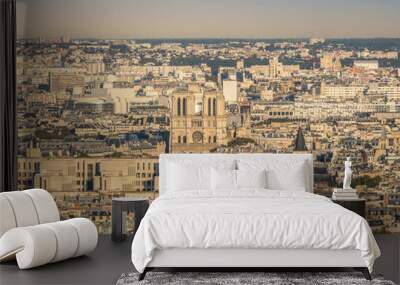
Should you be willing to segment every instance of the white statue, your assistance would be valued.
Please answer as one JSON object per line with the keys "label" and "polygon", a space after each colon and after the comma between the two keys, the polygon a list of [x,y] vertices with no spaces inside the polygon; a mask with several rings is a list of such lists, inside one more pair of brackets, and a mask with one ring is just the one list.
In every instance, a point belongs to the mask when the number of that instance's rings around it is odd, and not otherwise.
{"label": "white statue", "polygon": [[350,158],[351,157],[347,157],[347,159],[344,164],[345,164],[344,178],[343,183],[343,189],[351,189],[352,169],[351,171],[351,168],[352,164]]}

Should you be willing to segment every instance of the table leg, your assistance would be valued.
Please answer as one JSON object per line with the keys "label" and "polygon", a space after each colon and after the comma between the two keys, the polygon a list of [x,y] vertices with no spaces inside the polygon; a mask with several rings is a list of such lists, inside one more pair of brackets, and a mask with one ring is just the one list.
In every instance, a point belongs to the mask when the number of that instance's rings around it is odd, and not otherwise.
{"label": "table leg", "polygon": [[124,211],[123,209],[121,216],[122,235],[122,239],[125,239],[127,235],[127,223],[128,211]]}
{"label": "table leg", "polygon": [[122,205],[113,201],[112,204],[112,241],[122,241]]}

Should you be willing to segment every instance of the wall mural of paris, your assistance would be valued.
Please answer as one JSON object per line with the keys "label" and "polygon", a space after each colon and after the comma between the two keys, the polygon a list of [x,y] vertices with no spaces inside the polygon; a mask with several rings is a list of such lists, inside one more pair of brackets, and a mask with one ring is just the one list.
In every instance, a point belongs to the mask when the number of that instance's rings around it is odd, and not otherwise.
{"label": "wall mural of paris", "polygon": [[[18,189],[44,188],[54,195],[63,218],[79,216],[90,217],[102,233],[110,233],[111,198],[119,196],[144,196],[154,199],[158,191],[158,156],[167,152],[270,153],[310,152],[314,158],[314,191],[331,197],[333,187],[340,187],[343,179],[344,159],[351,157],[353,164],[353,186],[367,202],[366,218],[375,232],[400,233],[400,35],[397,30],[379,26],[383,31],[369,27],[375,23],[368,20],[362,28],[350,20],[357,9],[350,4],[339,25],[328,13],[332,9],[341,9],[345,0],[317,6],[325,20],[317,19],[306,20],[303,25],[296,22],[297,12],[310,16],[311,11],[294,11],[282,3],[286,15],[273,16],[272,1],[249,1],[243,2],[220,0],[213,7],[210,1],[170,1],[169,16],[162,1],[80,1],[18,0],[19,36],[17,51],[18,81]],[[369,3],[376,16],[375,21],[395,4],[388,0],[379,10]],[[311,21],[322,20],[320,30],[310,30]],[[352,34],[344,34],[346,25],[360,28]],[[296,1],[297,5],[311,5],[312,0]],[[204,8],[215,9],[206,18]],[[262,11],[271,16],[265,20]],[[269,21],[276,21],[276,29]]]}

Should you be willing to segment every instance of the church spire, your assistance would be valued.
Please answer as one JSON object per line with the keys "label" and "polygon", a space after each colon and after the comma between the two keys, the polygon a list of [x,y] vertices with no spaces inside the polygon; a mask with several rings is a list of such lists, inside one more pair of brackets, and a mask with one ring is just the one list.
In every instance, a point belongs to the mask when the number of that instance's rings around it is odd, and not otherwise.
{"label": "church spire", "polygon": [[296,137],[294,141],[294,151],[307,151],[307,147],[306,146],[304,136],[301,127],[299,127]]}

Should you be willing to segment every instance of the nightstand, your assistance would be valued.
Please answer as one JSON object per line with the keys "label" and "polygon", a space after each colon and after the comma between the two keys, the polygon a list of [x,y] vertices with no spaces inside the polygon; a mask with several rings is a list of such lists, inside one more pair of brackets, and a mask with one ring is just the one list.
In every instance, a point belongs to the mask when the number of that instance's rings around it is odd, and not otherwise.
{"label": "nightstand", "polygon": [[125,239],[127,235],[127,212],[133,212],[135,217],[135,225],[134,234],[137,229],[149,206],[149,199],[145,198],[125,197],[119,198],[112,198],[112,234],[111,236],[113,241],[121,241]]}
{"label": "nightstand", "polygon": [[333,202],[340,205],[345,208],[358,214],[364,218],[365,218],[366,199],[365,201],[365,199],[355,198],[357,199],[342,200],[332,199]]}

